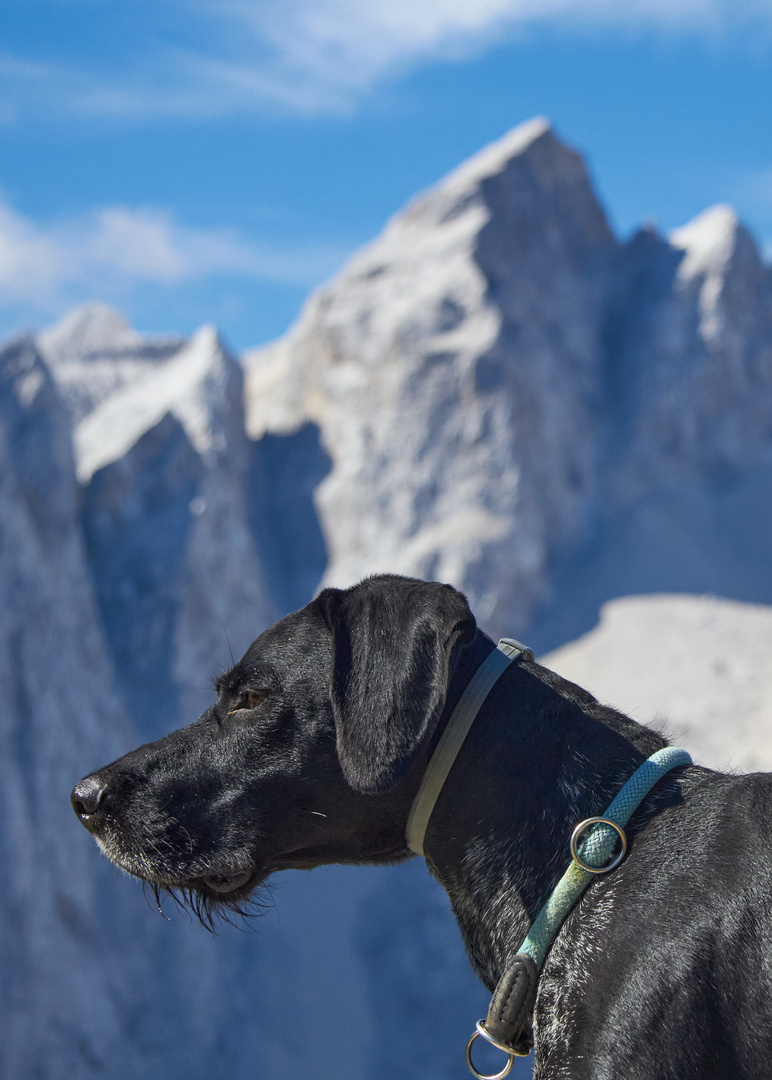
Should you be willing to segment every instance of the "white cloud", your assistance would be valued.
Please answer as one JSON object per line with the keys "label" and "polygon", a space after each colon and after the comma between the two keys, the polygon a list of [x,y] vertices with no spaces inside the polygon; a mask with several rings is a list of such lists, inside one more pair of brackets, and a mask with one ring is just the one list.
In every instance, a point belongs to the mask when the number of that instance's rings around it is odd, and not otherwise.
{"label": "white cloud", "polygon": [[567,33],[604,28],[650,29],[706,36],[752,20],[758,26],[772,31],[772,7],[767,0],[281,0],[178,0],[179,18],[202,29],[207,48],[176,48],[160,53],[148,38],[134,65],[112,79],[85,71],[0,57],[0,121],[44,105],[82,115],[124,116],[140,119],[168,115],[211,116],[270,108],[309,113],[351,110],[378,82],[428,61],[457,59],[478,54],[491,44],[534,26],[554,26]]}
{"label": "white cloud", "polygon": [[[269,8],[246,0],[228,0],[217,5],[219,11],[240,22],[256,40],[270,43],[274,50],[274,75],[291,76],[297,93],[297,82],[343,98],[350,93],[365,90],[383,76],[429,59],[456,59],[476,54],[492,43],[529,26],[552,23],[567,30],[596,25],[654,25],[704,31],[708,26],[720,23],[727,6],[724,0],[473,0],[376,0],[286,0]],[[734,5],[734,12],[743,7],[742,0]],[[755,0],[745,0],[748,8]]]}
{"label": "white cloud", "polygon": [[28,305],[50,313],[94,295],[120,297],[139,284],[153,284],[169,287],[223,274],[307,286],[316,283],[342,262],[345,252],[330,245],[290,250],[252,244],[231,230],[191,228],[177,223],[168,212],[157,209],[117,207],[98,208],[80,216],[47,224],[37,224],[0,199],[0,306]]}

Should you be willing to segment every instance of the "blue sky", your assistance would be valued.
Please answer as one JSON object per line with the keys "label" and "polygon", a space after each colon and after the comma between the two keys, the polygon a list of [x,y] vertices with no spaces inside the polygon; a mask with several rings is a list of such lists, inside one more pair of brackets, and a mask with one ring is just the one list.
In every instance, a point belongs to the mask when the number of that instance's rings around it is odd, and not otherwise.
{"label": "blue sky", "polygon": [[276,337],[292,322],[308,290],[327,278],[410,197],[507,129],[536,114],[548,115],[560,136],[583,152],[614,226],[623,237],[639,224],[655,222],[664,231],[683,223],[714,202],[730,202],[772,258],[772,4],[765,0],[461,0],[169,0],[2,0],[0,33],[0,338],[24,327],[43,328],[75,304],[97,299],[116,305],[141,331],[188,333],[204,322],[216,322],[236,350]]}

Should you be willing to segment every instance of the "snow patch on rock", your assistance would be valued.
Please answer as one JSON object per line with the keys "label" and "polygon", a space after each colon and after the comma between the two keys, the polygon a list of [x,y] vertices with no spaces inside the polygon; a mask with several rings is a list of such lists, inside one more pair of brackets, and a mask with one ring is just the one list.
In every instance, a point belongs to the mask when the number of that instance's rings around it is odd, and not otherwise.
{"label": "snow patch on rock", "polygon": [[739,221],[733,207],[723,204],[719,204],[704,211],[686,225],[672,231],[669,235],[669,241],[675,247],[684,251],[685,257],[679,267],[679,278],[687,281],[699,275],[723,271],[730,259],[734,250]]}
{"label": "snow patch on rock", "polygon": [[86,483],[96,470],[122,457],[146,431],[157,425],[168,412],[179,420],[195,448],[204,456],[224,449],[225,437],[218,423],[228,391],[229,366],[235,368],[235,362],[227,355],[214,326],[203,326],[187,345],[162,364],[109,396],[77,425],[74,435],[78,480]]}
{"label": "snow patch on rock", "polygon": [[141,381],[183,347],[185,340],[179,337],[147,339],[132,329],[121,314],[104,304],[92,303],[76,309],[52,327],[42,332],[37,339],[37,345],[49,365],[75,423],[79,422],[100,403],[123,388]]}
{"label": "snow patch on rock", "polygon": [[583,637],[541,658],[542,663],[639,721],[663,729],[670,740],[690,751],[697,762],[713,768],[742,771],[772,770],[772,607],[713,598],[682,595],[651,595],[619,598],[603,605],[599,625]]}

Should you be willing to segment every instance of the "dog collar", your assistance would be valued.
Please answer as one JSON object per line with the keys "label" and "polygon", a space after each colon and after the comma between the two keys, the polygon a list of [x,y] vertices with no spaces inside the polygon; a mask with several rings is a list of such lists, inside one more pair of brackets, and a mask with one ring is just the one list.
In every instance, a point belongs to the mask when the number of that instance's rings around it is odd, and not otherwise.
{"label": "dog collar", "polygon": [[429,762],[410,811],[406,828],[407,845],[415,854],[424,855],[424,840],[427,827],[436,802],[458,754],[482,704],[501,675],[514,661],[535,659],[533,651],[512,638],[502,638],[478,669],[465,689],[452,714]]}

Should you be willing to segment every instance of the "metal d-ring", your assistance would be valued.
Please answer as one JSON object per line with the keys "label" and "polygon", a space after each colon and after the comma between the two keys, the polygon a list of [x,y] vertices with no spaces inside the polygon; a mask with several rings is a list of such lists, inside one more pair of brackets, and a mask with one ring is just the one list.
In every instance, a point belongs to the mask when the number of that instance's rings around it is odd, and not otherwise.
{"label": "metal d-ring", "polygon": [[[465,1058],[468,1069],[477,1080],[501,1080],[509,1074],[517,1055],[493,1039],[487,1032],[484,1027],[483,1021],[477,1021],[476,1030],[469,1039],[466,1047]],[[471,1053],[472,1045],[478,1037],[483,1038],[492,1045],[508,1055],[507,1063],[500,1072],[493,1074],[482,1074],[477,1070],[472,1061]]]}
{"label": "metal d-ring", "polygon": [[[614,821],[603,817],[591,817],[580,822],[573,830],[570,841],[570,851],[572,859],[582,869],[592,874],[600,874],[608,872],[616,868],[621,862],[627,852],[627,839],[624,829]],[[596,824],[608,825],[615,830],[621,840],[621,849],[618,855],[608,864],[599,868],[591,866],[582,860],[577,851],[578,840],[589,827]]]}

